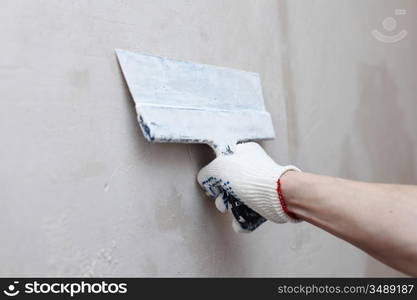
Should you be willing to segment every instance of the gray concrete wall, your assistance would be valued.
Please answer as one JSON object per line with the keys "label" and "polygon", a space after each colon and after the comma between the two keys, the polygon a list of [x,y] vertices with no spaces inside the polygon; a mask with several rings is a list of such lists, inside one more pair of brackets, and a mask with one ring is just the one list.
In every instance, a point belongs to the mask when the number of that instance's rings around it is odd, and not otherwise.
{"label": "gray concrete wall", "polygon": [[[0,276],[374,276],[396,274],[350,245],[308,224],[276,226],[268,223],[251,235],[238,235],[231,230],[231,218],[218,214],[210,201],[204,198],[195,181],[197,171],[213,157],[208,147],[201,145],[172,145],[150,144],[145,141],[137,125],[134,108],[117,64],[114,48],[128,49],[156,55],[259,72],[262,78],[267,107],[273,117],[277,140],[262,143],[272,157],[282,163],[293,162],[306,171],[372,181],[417,183],[417,119],[416,1],[318,1],[226,0],[120,1],[113,0],[77,1],[3,0],[0,5],[0,28],[2,40],[0,51],[0,137],[0,213]],[[394,8],[407,8],[407,15],[396,17],[399,29],[409,30],[406,38],[392,45],[378,41],[369,32],[376,27],[383,32],[381,22],[385,17],[394,16]]]}

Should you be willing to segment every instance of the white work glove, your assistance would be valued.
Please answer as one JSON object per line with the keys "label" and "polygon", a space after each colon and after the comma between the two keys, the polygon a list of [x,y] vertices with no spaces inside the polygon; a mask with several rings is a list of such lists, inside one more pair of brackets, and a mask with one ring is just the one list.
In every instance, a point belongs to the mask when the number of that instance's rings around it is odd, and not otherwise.
{"label": "white work glove", "polygon": [[198,175],[198,182],[210,198],[215,199],[215,204],[218,210],[225,212],[230,209],[234,216],[233,224],[233,229],[238,232],[250,232],[255,229],[267,219],[276,223],[297,222],[299,220],[287,214],[284,210],[277,191],[277,185],[278,179],[287,171],[292,170],[301,171],[293,166],[281,166],[274,162],[265,152],[259,144],[250,141],[250,143],[238,144],[234,153],[230,155],[222,155],[218,157],[200,171]]}

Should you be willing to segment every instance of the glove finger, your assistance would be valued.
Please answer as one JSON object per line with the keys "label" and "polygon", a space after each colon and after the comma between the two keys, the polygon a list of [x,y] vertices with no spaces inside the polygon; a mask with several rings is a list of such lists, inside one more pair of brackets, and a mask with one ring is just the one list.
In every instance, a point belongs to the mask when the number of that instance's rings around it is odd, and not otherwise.
{"label": "glove finger", "polygon": [[241,227],[240,223],[235,219],[233,219],[232,224],[232,226],[233,230],[237,233],[251,233],[252,231],[247,230]]}
{"label": "glove finger", "polygon": [[216,186],[208,185],[201,185],[201,187],[205,193],[207,197],[212,198],[210,199],[214,200],[221,195],[222,191]]}
{"label": "glove finger", "polygon": [[222,213],[226,213],[227,211],[227,207],[224,201],[224,193],[220,193],[222,194],[218,195],[215,201],[215,205],[218,210]]}
{"label": "glove finger", "polygon": [[221,181],[215,177],[210,177],[206,179],[199,179],[199,183],[200,185],[204,190],[207,196],[214,200],[215,199],[219,196],[222,192],[223,191],[219,185]]}
{"label": "glove finger", "polygon": [[222,195],[223,190],[217,185],[210,185],[206,188],[205,189],[209,197],[214,200],[220,196]]}

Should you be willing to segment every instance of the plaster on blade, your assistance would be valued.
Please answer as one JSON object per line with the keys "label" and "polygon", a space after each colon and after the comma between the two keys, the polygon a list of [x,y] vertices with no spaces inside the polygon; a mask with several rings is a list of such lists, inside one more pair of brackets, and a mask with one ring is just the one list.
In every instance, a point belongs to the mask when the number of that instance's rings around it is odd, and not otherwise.
{"label": "plaster on blade", "polygon": [[217,155],[233,152],[234,147],[238,142],[274,138],[274,132],[270,115],[265,109],[260,79],[257,73],[250,72],[215,66],[191,63],[117,49],[116,53],[123,73],[134,101],[138,116],[139,124],[146,139],[153,142],[202,143],[208,144],[215,150]]}

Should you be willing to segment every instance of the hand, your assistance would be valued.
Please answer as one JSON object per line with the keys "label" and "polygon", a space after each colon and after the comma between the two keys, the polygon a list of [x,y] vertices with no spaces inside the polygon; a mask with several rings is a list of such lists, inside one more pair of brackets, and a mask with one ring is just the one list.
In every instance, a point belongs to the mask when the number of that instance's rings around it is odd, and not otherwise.
{"label": "hand", "polygon": [[299,221],[285,213],[277,193],[277,181],[284,173],[290,170],[300,170],[293,166],[280,166],[273,161],[257,143],[250,143],[238,144],[234,154],[228,155],[223,155],[218,157],[200,171],[198,175],[198,182],[205,191],[208,196],[215,200],[215,205],[219,211],[224,212],[231,210],[235,218],[232,225],[235,231],[244,232],[249,232],[254,230],[267,219],[277,223],[294,222]]}

